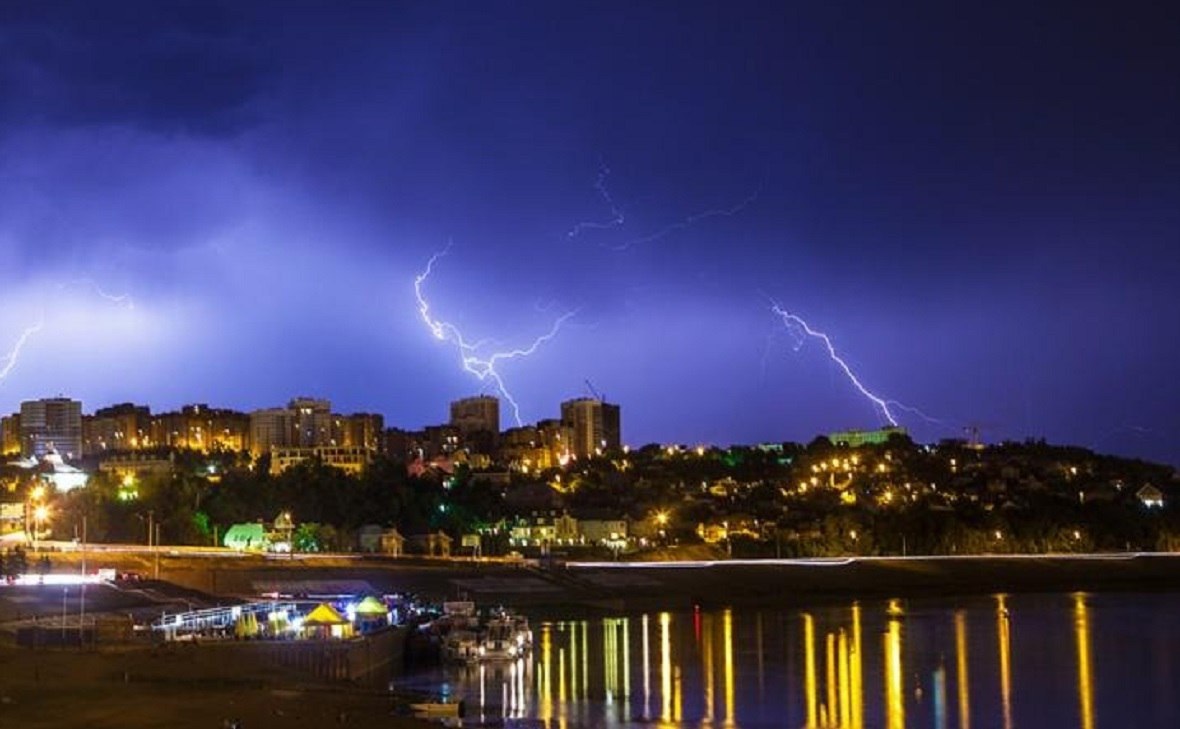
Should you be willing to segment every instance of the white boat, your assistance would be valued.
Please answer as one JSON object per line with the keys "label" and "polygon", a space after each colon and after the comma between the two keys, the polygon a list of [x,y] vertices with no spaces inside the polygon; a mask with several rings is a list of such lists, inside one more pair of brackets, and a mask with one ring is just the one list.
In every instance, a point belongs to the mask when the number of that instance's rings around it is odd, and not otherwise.
{"label": "white boat", "polygon": [[449,661],[467,663],[479,660],[481,643],[479,635],[474,631],[463,628],[457,628],[449,631],[446,635],[443,643],[444,657]]}
{"label": "white boat", "polygon": [[523,617],[502,613],[489,620],[479,646],[479,659],[487,661],[512,660],[527,654],[531,647],[531,632],[528,628],[527,621]]}

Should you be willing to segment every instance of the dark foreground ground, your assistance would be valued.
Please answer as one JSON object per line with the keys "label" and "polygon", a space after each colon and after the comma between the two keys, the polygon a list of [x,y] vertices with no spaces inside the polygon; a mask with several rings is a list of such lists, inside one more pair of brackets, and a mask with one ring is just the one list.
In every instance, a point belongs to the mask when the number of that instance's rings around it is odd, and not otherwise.
{"label": "dark foreground ground", "polygon": [[236,646],[173,644],[159,647],[107,648],[97,651],[0,648],[0,726],[27,729],[101,728],[106,729],[221,729],[235,719],[243,729],[271,727],[437,727],[403,715],[394,697],[351,687],[313,683],[296,674],[254,663]]}

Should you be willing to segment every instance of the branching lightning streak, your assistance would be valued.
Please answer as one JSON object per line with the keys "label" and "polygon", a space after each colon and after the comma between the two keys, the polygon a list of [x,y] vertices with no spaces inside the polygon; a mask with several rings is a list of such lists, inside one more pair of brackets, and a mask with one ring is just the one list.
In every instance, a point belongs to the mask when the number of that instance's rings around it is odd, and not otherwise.
{"label": "branching lightning streak", "polygon": [[805,335],[819,340],[825,345],[830,359],[840,367],[848,379],[860,393],[874,404],[890,425],[895,426],[899,424],[890,408],[898,403],[880,397],[869,390],[859,379],[848,364],[837,352],[828,335],[814,329],[800,317],[785,310],[776,302],[772,302],[772,311],[779,316],[787,327],[797,338],[800,346]]}
{"label": "branching lightning streak", "polygon": [[[97,295],[106,300],[116,304],[125,305],[127,309],[135,309],[134,301],[129,294],[114,295],[105,291],[99,286],[97,282],[89,278],[82,278],[70,282],[68,286],[83,286],[88,287],[94,291]],[[63,289],[67,285],[62,285]]]}
{"label": "branching lightning streak", "polygon": [[576,310],[567,311],[556,319],[548,331],[537,338],[527,347],[498,351],[483,356],[478,351],[492,340],[484,339],[473,343],[466,340],[460,330],[453,323],[432,317],[429,303],[423,292],[423,284],[431,274],[437,260],[448,253],[451,247],[449,243],[446,248],[430,257],[425,269],[415,277],[414,288],[420,316],[436,339],[454,344],[459,351],[463,369],[482,381],[490,381],[512,409],[514,419],[518,426],[523,425],[518,402],[507,388],[497,366],[506,361],[532,355],[543,345],[555,337],[565,322],[576,314]]}
{"label": "branching lightning streak", "polygon": [[42,320],[37,323],[25,329],[18,339],[14,346],[6,356],[3,367],[0,370],[0,382],[4,382],[17,364],[21,353],[28,340],[42,329],[44,322]]}
{"label": "branching lightning streak", "polygon": [[761,191],[759,190],[732,207],[720,209],[710,209],[689,216],[675,223],[669,225],[649,235],[634,239],[616,246],[612,246],[610,250],[621,251],[626,250],[634,246],[653,242],[661,239],[674,232],[688,228],[700,221],[715,217],[731,217],[743,211],[757,200]]}
{"label": "branching lightning streak", "polygon": [[567,238],[575,238],[586,229],[605,230],[621,226],[625,220],[624,214],[615,202],[606,185],[606,180],[610,173],[610,168],[603,164],[600,168],[599,173],[594,186],[611,210],[612,218],[606,222],[579,222],[567,234]]}

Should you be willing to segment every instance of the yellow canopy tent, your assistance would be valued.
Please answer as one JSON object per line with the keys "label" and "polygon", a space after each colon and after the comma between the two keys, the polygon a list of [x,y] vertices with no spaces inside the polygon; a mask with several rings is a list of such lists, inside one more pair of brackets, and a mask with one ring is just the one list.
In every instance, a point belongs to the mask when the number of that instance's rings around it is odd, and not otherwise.
{"label": "yellow canopy tent", "polygon": [[352,627],[348,620],[330,605],[323,603],[314,608],[304,619],[303,624],[304,637],[312,638],[347,638],[352,636]]}
{"label": "yellow canopy tent", "polygon": [[355,612],[357,616],[367,619],[378,617],[384,617],[388,614],[389,610],[381,601],[372,596],[368,596],[356,605]]}

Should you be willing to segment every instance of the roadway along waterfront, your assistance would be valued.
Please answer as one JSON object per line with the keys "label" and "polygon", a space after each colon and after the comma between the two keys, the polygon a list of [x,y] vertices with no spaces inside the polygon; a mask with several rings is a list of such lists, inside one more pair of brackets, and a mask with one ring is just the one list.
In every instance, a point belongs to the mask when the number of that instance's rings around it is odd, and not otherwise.
{"label": "roadway along waterfront", "polygon": [[[98,548],[91,544],[86,550],[87,571],[106,568],[153,577],[158,559],[160,578],[209,593],[248,596],[257,594],[259,587],[289,581],[326,580],[362,580],[383,591],[409,591],[443,599],[462,593],[481,601],[527,606],[588,606],[612,610],[664,606],[788,603],[825,597],[856,597],[1086,590],[1173,589],[1180,585],[1180,555],[1152,553],[1114,553],[1071,555],[1006,555],[657,562],[571,562],[544,568],[533,562],[458,559],[384,558],[362,555],[249,555],[210,548],[161,547],[158,553],[142,546],[124,545]],[[51,552],[54,572],[81,570],[82,551]]]}

